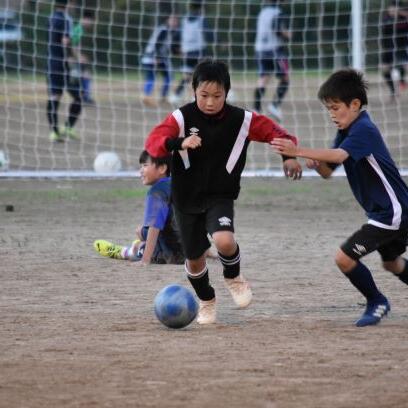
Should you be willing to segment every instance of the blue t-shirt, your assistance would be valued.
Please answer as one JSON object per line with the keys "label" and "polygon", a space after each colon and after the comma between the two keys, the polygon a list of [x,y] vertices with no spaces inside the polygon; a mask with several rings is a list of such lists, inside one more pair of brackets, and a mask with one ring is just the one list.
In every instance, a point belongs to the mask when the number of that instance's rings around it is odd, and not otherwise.
{"label": "blue t-shirt", "polygon": [[408,227],[408,187],[402,179],[378,129],[371,120],[367,112],[363,111],[347,130],[339,130],[332,146],[344,150],[350,155],[343,163],[350,186],[355,197],[365,211],[368,218],[369,223],[381,228],[393,230]]}
{"label": "blue t-shirt", "polygon": [[170,176],[159,180],[151,186],[147,193],[145,200],[145,208],[143,225],[146,227],[154,227],[160,230],[164,230],[170,211],[171,183]]}

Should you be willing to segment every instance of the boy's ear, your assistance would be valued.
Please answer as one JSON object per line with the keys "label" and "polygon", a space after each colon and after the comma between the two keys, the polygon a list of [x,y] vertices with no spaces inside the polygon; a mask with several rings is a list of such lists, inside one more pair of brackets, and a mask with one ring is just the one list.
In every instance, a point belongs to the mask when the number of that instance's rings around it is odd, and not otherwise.
{"label": "boy's ear", "polygon": [[360,110],[362,106],[361,100],[356,98],[351,101],[350,106],[353,111],[356,112]]}
{"label": "boy's ear", "polygon": [[168,169],[168,168],[167,164],[162,164],[159,166],[159,170],[162,174],[166,174]]}

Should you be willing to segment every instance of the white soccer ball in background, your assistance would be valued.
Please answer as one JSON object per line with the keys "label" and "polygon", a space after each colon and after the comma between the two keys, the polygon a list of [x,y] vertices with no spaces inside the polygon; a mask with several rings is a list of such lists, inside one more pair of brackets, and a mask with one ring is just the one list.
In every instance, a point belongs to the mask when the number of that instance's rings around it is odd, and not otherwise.
{"label": "white soccer ball in background", "polygon": [[5,171],[7,171],[9,167],[9,160],[5,152],[1,150],[0,151],[0,172]]}
{"label": "white soccer ball in background", "polygon": [[95,159],[94,164],[94,168],[95,172],[100,173],[115,173],[121,170],[122,164],[121,166],[121,161],[118,155],[115,152],[109,151],[99,153]]}

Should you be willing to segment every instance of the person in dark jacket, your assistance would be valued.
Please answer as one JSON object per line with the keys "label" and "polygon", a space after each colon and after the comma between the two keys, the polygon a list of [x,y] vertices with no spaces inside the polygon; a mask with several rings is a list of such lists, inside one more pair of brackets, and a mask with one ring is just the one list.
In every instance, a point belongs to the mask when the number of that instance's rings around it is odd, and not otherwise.
{"label": "person in dark jacket", "polygon": [[[234,200],[239,196],[241,175],[245,165],[248,144],[252,141],[269,143],[275,138],[287,138],[297,144],[297,139],[276,123],[265,116],[227,104],[226,100],[230,87],[230,77],[227,65],[218,61],[207,60],[199,63],[193,74],[192,85],[196,100],[176,110],[151,131],[145,143],[145,148],[152,157],[162,157],[172,152],[172,195],[176,218],[180,231],[182,246],[187,260],[185,266],[188,278],[201,302],[197,319],[198,324],[208,324],[216,322],[216,305],[214,288],[210,285],[205,253],[211,245],[206,234],[211,234],[223,267],[225,282],[236,304],[242,308],[251,304],[252,292],[248,282],[240,272],[240,249],[234,237]],[[285,174],[294,179],[300,178],[302,170],[297,160],[283,157]]]}
{"label": "person in dark jacket", "polygon": [[[383,76],[390,91],[392,101],[394,101],[398,95],[400,90],[408,89],[408,85],[405,79],[406,69],[408,62],[408,13],[406,4],[401,0],[391,0],[383,17],[382,24],[382,35],[381,40],[382,50],[381,57]],[[399,87],[396,89],[392,75],[393,69],[397,69],[399,73]]]}

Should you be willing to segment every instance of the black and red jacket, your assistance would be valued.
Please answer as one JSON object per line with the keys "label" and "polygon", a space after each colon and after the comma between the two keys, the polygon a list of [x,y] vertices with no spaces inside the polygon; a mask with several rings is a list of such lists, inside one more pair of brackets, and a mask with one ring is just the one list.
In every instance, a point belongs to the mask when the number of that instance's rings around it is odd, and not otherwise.
{"label": "black and red jacket", "polygon": [[[195,102],[183,106],[172,113],[160,124],[153,129],[146,140],[145,148],[152,157],[161,157],[173,152],[171,173],[172,177],[172,194],[173,202],[178,210],[188,213],[199,213],[205,211],[214,200],[226,198],[235,200],[238,196],[240,189],[240,178],[245,165],[248,145],[252,141],[268,143],[275,138],[288,138],[297,144],[297,139],[273,121],[265,116],[226,104],[221,112],[214,116],[207,115],[200,111]],[[200,148],[195,149],[180,150],[183,139],[194,134],[202,139]]]}

